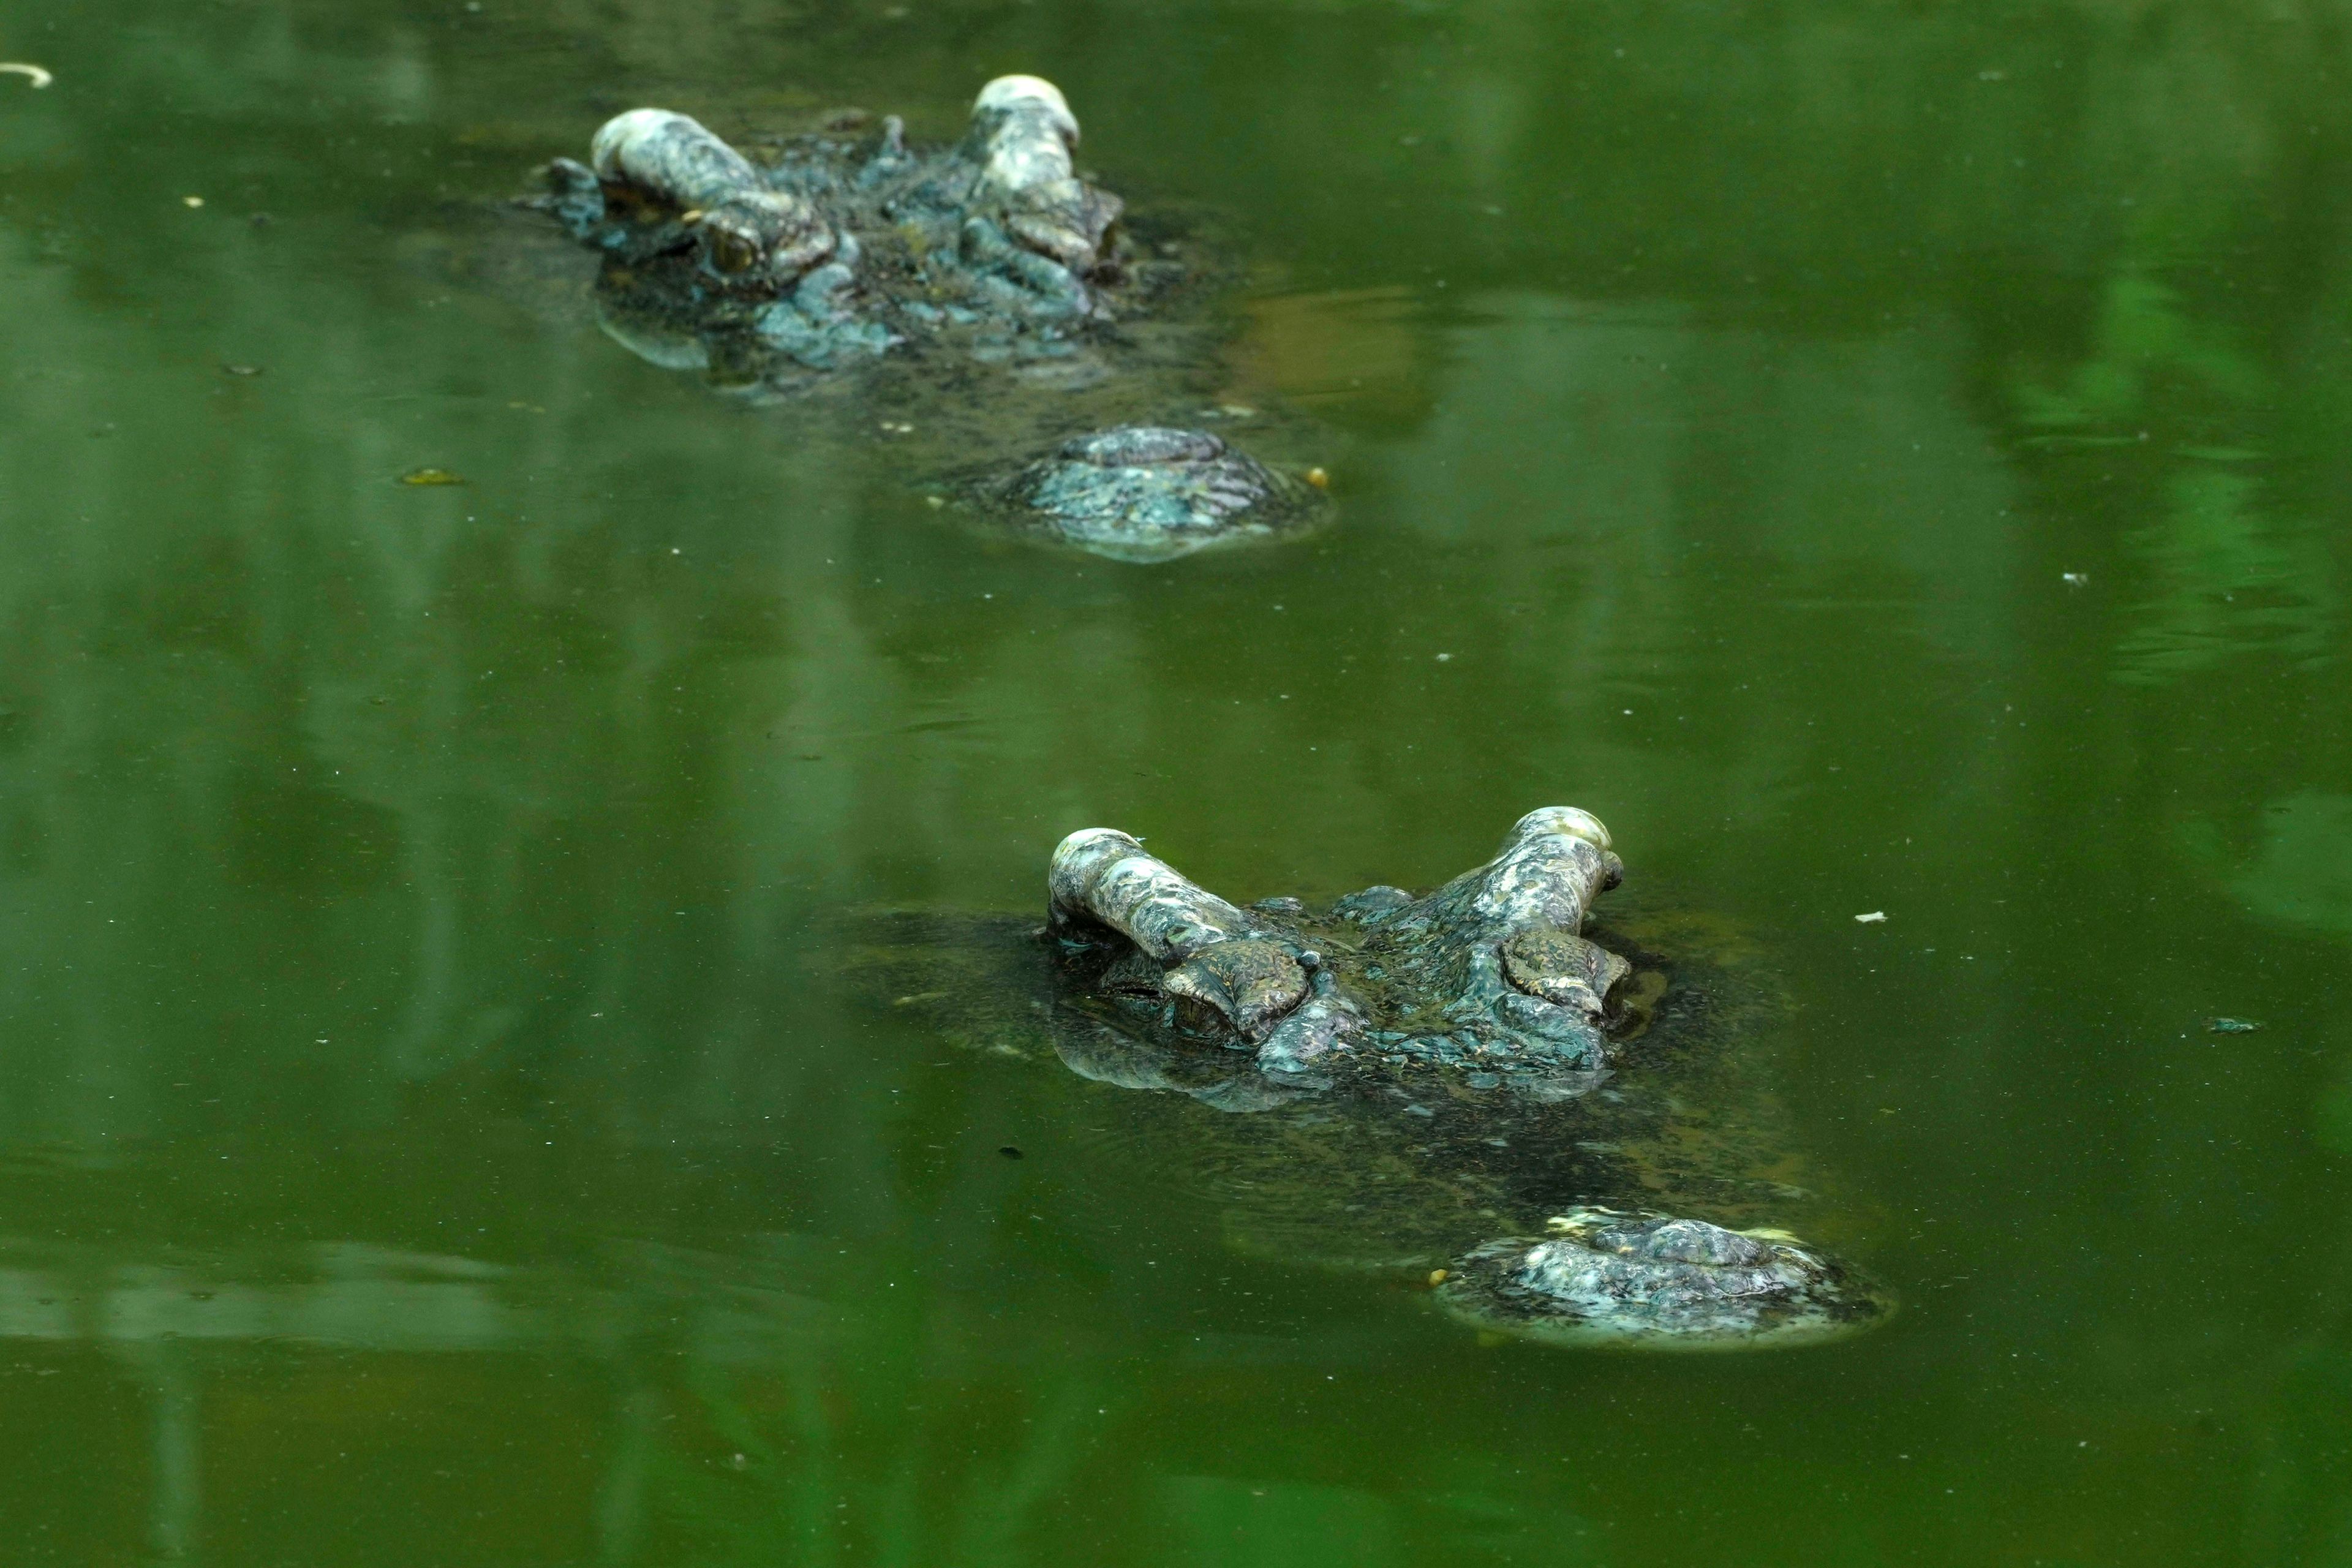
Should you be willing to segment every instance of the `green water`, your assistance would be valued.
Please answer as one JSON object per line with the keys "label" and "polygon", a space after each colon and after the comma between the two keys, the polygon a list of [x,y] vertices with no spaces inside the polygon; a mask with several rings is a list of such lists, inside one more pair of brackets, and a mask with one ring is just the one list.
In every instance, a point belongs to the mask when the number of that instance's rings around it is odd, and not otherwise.
{"label": "green water", "polygon": [[[1059,4],[16,2],[0,5],[0,53],[58,73],[0,85],[0,1563],[255,1564],[1916,1564],[2352,1563],[2352,1037],[2337,1012],[2352,932],[2352,727],[2345,700],[2352,376],[2352,11],[2302,4]],[[1901,1291],[1903,1315],[1867,1339],[1788,1354],[1652,1361],[1482,1344],[1411,1290],[1234,1251],[1171,1152],[1122,1138],[1129,1093],[951,1050],[823,986],[842,905],[1036,908],[1048,848],[1072,827],[1118,825],[1234,897],[1434,882],[1483,858],[1520,811],[1559,802],[1600,814],[1633,871],[1752,942],[1792,1007],[1758,1052],[1781,1087],[1789,1151],[1837,1241]],[[1019,68],[1060,81],[1111,184],[1221,206],[1244,231],[1254,279],[1230,395],[1319,420],[1342,521],[1306,543],[1138,569],[987,542],[914,503],[874,453],[637,362],[500,258],[480,215],[615,109],[656,101],[737,127],[860,102],[946,133],[982,79]]]}

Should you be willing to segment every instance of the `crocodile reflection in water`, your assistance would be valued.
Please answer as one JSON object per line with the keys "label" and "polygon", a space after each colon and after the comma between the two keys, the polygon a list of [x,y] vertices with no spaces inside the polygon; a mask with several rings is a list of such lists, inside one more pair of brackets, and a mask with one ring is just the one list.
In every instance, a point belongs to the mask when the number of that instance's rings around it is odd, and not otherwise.
{"label": "crocodile reflection in water", "polygon": [[[1008,917],[889,916],[861,962],[861,989],[916,1012],[968,1046],[1023,1057],[1046,1049],[1083,1077],[1137,1089],[1177,1090],[1233,1117],[1191,1123],[1201,1155],[1250,1173],[1234,1231],[1279,1254],[1347,1265],[1433,1272],[1447,1309],[1480,1326],[1554,1342],[1681,1349],[1785,1345],[1820,1341],[1875,1323],[1891,1301],[1858,1272],[1743,1213],[1791,1190],[1754,1174],[1775,1156],[1738,1126],[1753,1106],[1701,1106],[1711,1073],[1719,1091],[1731,988],[1707,984],[1705,964],[1586,936],[1586,910],[1623,871],[1601,823],[1582,811],[1554,806],[1523,816],[1492,860],[1423,897],[1377,886],[1316,910],[1287,898],[1239,908],[1190,881],[1123,833],[1096,828],[1069,836],[1053,856],[1046,930]],[[1656,1212],[1692,1200],[1710,1205],[1729,1225]]]}
{"label": "crocodile reflection in water", "polygon": [[606,332],[648,361],[755,394],[807,393],[847,380],[892,403],[1003,402],[1023,378],[1051,390],[1055,429],[1036,431],[1030,461],[973,460],[971,446],[936,491],[996,521],[1123,560],[1162,560],[1209,545],[1293,531],[1319,510],[1316,486],[1231,449],[1213,433],[1163,426],[1170,410],[1108,397],[1122,422],[1072,439],[1068,395],[1108,382],[1167,380],[1213,342],[1204,322],[1177,321],[1214,268],[1174,228],[1148,245],[1129,231],[1122,200],[1081,178],[1072,160],[1079,128],[1058,89],[1035,77],[1009,76],[986,85],[961,142],[931,151],[910,148],[895,116],[869,137],[825,131],[791,139],[759,163],[685,114],[644,108],[614,118],[594,135],[590,164],[555,159],[540,205],[604,259],[595,296]]}

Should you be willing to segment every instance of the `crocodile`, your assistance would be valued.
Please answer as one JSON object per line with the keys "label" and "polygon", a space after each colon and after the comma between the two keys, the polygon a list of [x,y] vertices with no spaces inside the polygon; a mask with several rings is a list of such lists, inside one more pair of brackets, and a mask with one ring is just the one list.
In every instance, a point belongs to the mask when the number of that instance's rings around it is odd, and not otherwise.
{"label": "crocodile", "polygon": [[1587,929],[1589,906],[1623,876],[1605,827],[1585,811],[1550,806],[1521,817],[1491,860],[1423,895],[1380,885],[1318,907],[1280,896],[1240,907],[1196,885],[1121,831],[1087,829],[1064,839],[1050,861],[1046,918],[907,912],[871,917],[852,964],[859,994],[965,1046],[1001,1056],[1055,1059],[1088,1079],[1195,1102],[1171,1142],[1222,1173],[1228,1235],[1253,1251],[1395,1274],[1427,1286],[1445,1311],[1485,1331],[1560,1345],[1667,1350],[1797,1346],[1845,1335],[1884,1321],[1894,1299],[1860,1269],[1765,1222],[1805,1192],[1788,1184],[1748,1054],[1734,1043],[1771,1010],[1758,985],[1695,950],[1688,927],[1652,921],[1675,953],[1651,948],[1636,925]]}
{"label": "crocodile", "polygon": [[1323,511],[1322,470],[1282,468],[1231,447],[1220,433],[1171,421],[1214,407],[1200,381],[1221,331],[1202,300],[1230,271],[1190,225],[1131,216],[1125,201],[1083,177],[1074,161],[1080,128],[1059,89],[1034,76],[1006,76],[982,88],[962,140],[934,149],[910,144],[900,119],[837,110],[820,130],[772,141],[754,158],[682,112],[642,107],[612,118],[593,136],[587,163],[558,157],[542,171],[547,191],[531,203],[601,258],[593,300],[603,330],[642,358],[758,400],[829,395],[853,388],[881,428],[939,468],[925,476],[930,495],[998,526],[1127,561],[1163,561],[1210,546],[1295,533]]}

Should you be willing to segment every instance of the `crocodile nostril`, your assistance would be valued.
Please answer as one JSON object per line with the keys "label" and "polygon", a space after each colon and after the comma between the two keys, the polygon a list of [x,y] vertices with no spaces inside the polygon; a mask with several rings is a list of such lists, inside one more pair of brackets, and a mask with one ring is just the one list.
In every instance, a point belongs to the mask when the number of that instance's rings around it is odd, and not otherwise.
{"label": "crocodile nostril", "polygon": [[1103,467],[1120,467],[1211,462],[1225,454],[1225,442],[1213,434],[1172,427],[1129,426],[1097,432],[1069,439],[1059,450],[1063,458]]}

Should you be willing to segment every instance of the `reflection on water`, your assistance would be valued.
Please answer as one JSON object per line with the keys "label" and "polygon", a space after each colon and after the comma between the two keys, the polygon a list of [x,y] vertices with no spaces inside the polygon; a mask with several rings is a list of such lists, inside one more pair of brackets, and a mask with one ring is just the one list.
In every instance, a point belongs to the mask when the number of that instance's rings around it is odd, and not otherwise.
{"label": "reflection on water", "polygon": [[[850,1562],[2329,1563],[2350,1550],[2343,1280],[2345,719],[2346,111],[2340,8],[2057,3],[1987,10],[1191,5],[109,5],[11,18],[0,52],[56,71],[49,89],[0,78],[0,284],[12,333],[0,398],[0,1167],[7,1529],[28,1561],[475,1563]],[[1482,1346],[1433,1318],[1423,1295],[1233,1247],[1183,1150],[1144,1136],[1129,1091],[976,1058],[835,999],[842,906],[1032,910],[1055,838],[1108,822],[1241,898],[1437,881],[1487,851],[1494,824],[1560,798],[1609,820],[1637,878],[1750,935],[1791,1005],[1761,1040],[1797,1147],[1835,1171],[1851,1246],[1906,1298],[1900,1321],[1850,1346],[1700,1366]],[[1068,89],[1112,184],[1231,213],[1254,268],[1219,393],[1328,428],[1340,521],[1295,548],[1139,569],[1014,550],[942,524],[875,432],[725,402],[628,356],[483,214],[619,107],[661,100],[731,132],[847,101],[950,135],[979,80],[1040,68]]]}
{"label": "reflection on water", "polygon": [[2117,674],[2131,682],[2163,685],[2182,673],[2221,666],[2240,651],[2272,651],[2325,664],[2332,652],[2339,608],[2335,569],[2322,533],[2272,520],[2261,466],[2271,454],[2265,448],[2225,444],[2262,428],[2259,413],[2281,390],[2223,325],[2198,320],[2181,290],[2128,261],[2108,283],[2097,314],[2091,357],[2073,368],[2060,391],[2025,382],[2018,393],[2026,421],[2053,430],[2039,444],[2079,462],[2112,464],[2116,448],[2158,443],[2172,462],[2154,481],[2153,519],[2125,531],[2125,547],[2151,568],[2148,597],[2136,609],[2138,625],[2117,647]]}

